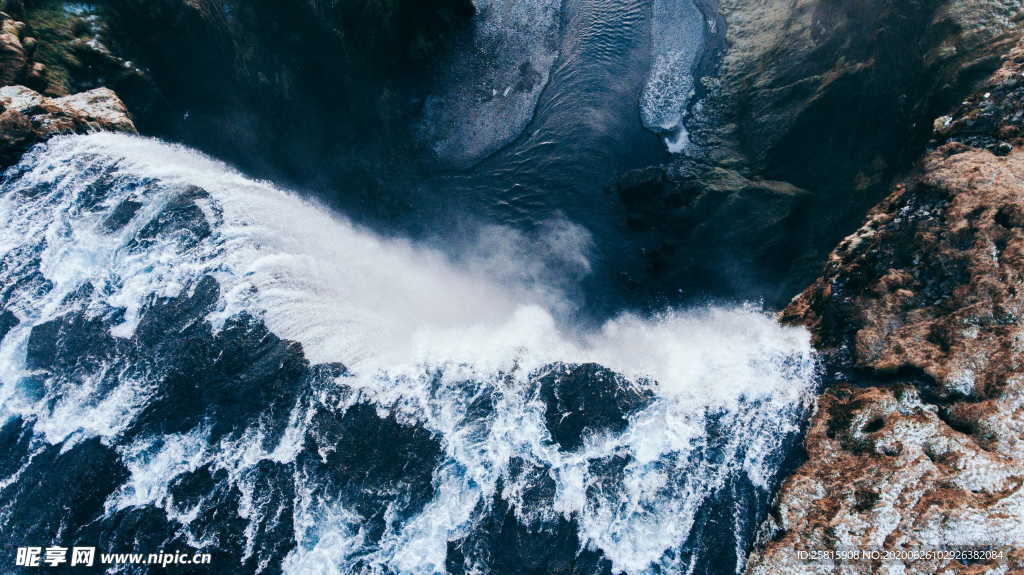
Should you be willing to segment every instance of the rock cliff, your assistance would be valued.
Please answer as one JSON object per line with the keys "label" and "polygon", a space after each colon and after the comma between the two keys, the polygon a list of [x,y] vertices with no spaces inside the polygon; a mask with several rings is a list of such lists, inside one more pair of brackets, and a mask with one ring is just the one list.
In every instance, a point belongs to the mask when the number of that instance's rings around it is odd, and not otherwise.
{"label": "rock cliff", "polygon": [[[786,182],[785,188],[803,191],[799,195],[770,193],[751,194],[746,183],[728,190],[718,187],[725,211],[714,210],[704,233],[695,233],[691,222],[702,213],[685,205],[648,217],[631,202],[638,177],[629,175],[620,187],[625,224],[644,230],[646,238],[638,244],[638,257],[650,259],[650,278],[635,278],[638,284],[663,283],[669,288],[700,292],[704,284],[718,285],[720,295],[744,298],[766,298],[769,304],[782,306],[820,273],[820,262],[841,239],[857,227],[868,210],[885,196],[895,178],[906,172],[921,155],[930,136],[932,120],[950,109],[1000,66],[999,57],[1013,46],[1020,34],[1024,5],[1015,0],[861,0],[849,2],[750,0],[720,0],[722,49],[703,66],[699,102],[692,106],[687,125],[692,143],[684,158],[661,167],[662,175],[638,179],[648,195],[669,204],[687,188],[704,186],[702,173],[716,174],[726,169],[742,176],[731,181]],[[726,278],[703,270],[697,261],[676,255],[671,266],[659,264],[665,253],[712,253],[722,245],[732,245],[732,269]],[[769,250],[764,250],[766,234],[754,234],[736,245],[734,230],[728,223],[732,213],[769,214]],[[661,192],[651,194],[652,181],[656,181]]]}
{"label": "rock cliff", "polygon": [[[125,105],[114,91],[101,85],[108,79],[102,66],[79,69],[88,53],[105,54],[109,64],[129,75],[136,73],[113,55],[86,29],[80,28],[72,34],[76,22],[84,25],[84,20],[62,12],[40,14],[49,8],[28,8],[22,3],[7,2],[3,5],[25,21],[0,11],[0,169],[15,163],[22,154],[33,145],[55,135],[92,132],[101,130],[136,133],[136,127]],[[53,36],[56,28],[62,28],[69,36]],[[82,88],[80,92],[68,95],[68,88]],[[55,59],[59,53],[69,60]]]}
{"label": "rock cliff", "polygon": [[[1002,68],[952,115],[937,119],[931,149],[918,168],[869,214],[867,221],[831,253],[822,277],[793,301],[783,314],[786,321],[808,325],[825,360],[829,387],[821,397],[806,439],[807,461],[783,484],[767,546],[749,561],[749,573],[829,572],[976,573],[1024,568],[1024,386],[1024,289],[1024,47],[1022,43],[1006,56]],[[992,546],[1006,557],[965,561],[942,557],[880,561],[800,561],[799,551],[851,549],[932,550],[952,546]]]}

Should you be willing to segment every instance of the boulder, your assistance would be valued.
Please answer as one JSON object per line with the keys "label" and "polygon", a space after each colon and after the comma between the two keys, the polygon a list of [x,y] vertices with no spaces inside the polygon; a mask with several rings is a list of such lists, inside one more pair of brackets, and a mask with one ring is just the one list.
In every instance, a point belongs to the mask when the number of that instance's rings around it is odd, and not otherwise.
{"label": "boulder", "polygon": [[583,444],[587,436],[602,433],[618,433],[627,429],[629,417],[654,401],[654,392],[628,380],[612,371],[596,364],[571,365],[567,364],[556,364],[537,376],[538,396],[545,406],[545,418],[546,426],[552,437],[564,451],[578,450]]}
{"label": "boulder", "polygon": [[86,92],[58,98],[48,98],[26,87],[17,85],[0,87],[0,168],[14,164],[24,152],[33,145],[56,135],[109,131],[136,134],[135,126],[124,104],[114,92],[106,88],[97,88]]}

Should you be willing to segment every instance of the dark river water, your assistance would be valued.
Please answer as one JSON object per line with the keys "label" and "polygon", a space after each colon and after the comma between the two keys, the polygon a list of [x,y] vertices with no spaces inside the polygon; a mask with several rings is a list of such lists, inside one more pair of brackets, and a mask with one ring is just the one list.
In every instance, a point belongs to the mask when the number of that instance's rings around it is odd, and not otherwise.
{"label": "dark river water", "polygon": [[[613,189],[617,176],[625,171],[668,161],[670,144],[678,140],[692,85],[691,75],[704,52],[705,17],[690,0],[628,1],[566,0],[555,6],[548,28],[528,34],[537,44],[522,51],[498,52],[491,58],[456,67],[461,75],[443,75],[438,92],[473,93],[481,67],[510,67],[544,71],[526,93],[512,93],[509,102],[493,103],[504,91],[500,83],[478,103],[457,102],[451,107],[462,117],[476,118],[473,135],[457,132],[459,136],[483,139],[478,132],[486,129],[488,144],[478,144],[479,157],[466,158],[462,148],[454,161],[446,163],[445,148],[434,172],[410,184],[416,198],[418,217],[443,230],[446,222],[458,230],[474,223],[498,224],[529,232],[549,233],[552,226],[575,225],[590,237],[587,256],[592,267],[579,286],[595,316],[601,316],[625,304],[614,285],[638,271],[640,247],[628,233]],[[520,48],[514,32],[500,44]],[[426,131],[436,138],[437,130]]]}

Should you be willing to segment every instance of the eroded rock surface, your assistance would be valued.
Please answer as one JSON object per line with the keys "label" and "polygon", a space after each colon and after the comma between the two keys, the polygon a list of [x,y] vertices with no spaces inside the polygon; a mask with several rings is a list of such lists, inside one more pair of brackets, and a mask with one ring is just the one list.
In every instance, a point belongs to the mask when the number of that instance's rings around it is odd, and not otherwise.
{"label": "eroded rock surface", "polygon": [[[866,223],[833,251],[823,276],[784,311],[785,320],[810,326],[834,384],[821,398],[806,439],[808,461],[782,486],[772,538],[748,565],[751,573],[829,572],[978,573],[1024,568],[1024,379],[1024,152],[1021,132],[1024,115],[1024,49],[1022,44],[1005,57],[1005,64],[976,96],[969,98],[953,116],[939,119],[933,147],[918,171],[871,212]],[[962,562],[949,558],[863,562],[801,561],[797,552],[849,548],[922,551],[957,545],[990,546],[1006,551],[1005,558]]]}
{"label": "eroded rock surface", "polygon": [[0,164],[1,168],[13,163],[31,146],[55,135],[110,131],[129,133],[137,132],[124,104],[114,92],[106,88],[98,88],[86,92],[58,98],[49,98],[23,86],[7,86],[0,89]]}

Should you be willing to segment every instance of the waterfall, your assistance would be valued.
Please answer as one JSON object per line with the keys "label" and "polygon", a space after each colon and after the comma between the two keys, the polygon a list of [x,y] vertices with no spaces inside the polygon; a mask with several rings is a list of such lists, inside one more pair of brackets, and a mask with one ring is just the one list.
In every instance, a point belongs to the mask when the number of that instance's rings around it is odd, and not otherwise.
{"label": "waterfall", "polygon": [[[540,573],[556,567],[572,573],[690,573],[715,560],[737,572],[814,393],[815,365],[808,335],[750,307],[668,310],[650,317],[624,314],[595,329],[572,325],[574,302],[546,270],[552,265],[586,274],[588,235],[567,221],[553,222],[544,237],[529,239],[499,228],[483,232],[474,245],[442,248],[376,235],[294,193],[248,178],[190,149],[132,136],[101,134],[58,138],[34,149],[4,175],[0,196],[0,407],[4,420],[0,461],[0,532],[10,546],[91,543],[119,553],[139,545],[212,551],[218,573]],[[98,477],[68,487],[66,477]]]}

